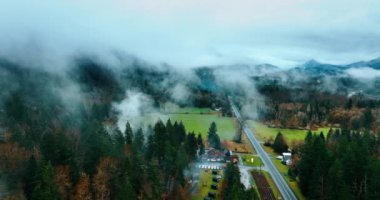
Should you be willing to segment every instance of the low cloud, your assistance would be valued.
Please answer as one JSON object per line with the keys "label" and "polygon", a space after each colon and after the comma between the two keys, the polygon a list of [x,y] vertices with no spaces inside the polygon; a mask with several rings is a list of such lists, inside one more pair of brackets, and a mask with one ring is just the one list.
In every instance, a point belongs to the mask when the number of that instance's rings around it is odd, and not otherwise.
{"label": "low cloud", "polygon": [[125,99],[123,100],[119,103],[114,103],[113,106],[114,110],[118,113],[118,120],[117,124],[120,130],[123,131],[125,130],[125,126],[127,122],[128,120],[134,128],[139,127],[141,122],[142,122],[141,117],[148,113],[153,112],[154,110],[153,101],[150,97],[143,93],[136,91],[131,90],[127,90]]}
{"label": "low cloud", "polygon": [[188,88],[182,83],[177,83],[170,91],[170,95],[173,100],[178,103],[187,103],[189,101],[190,93]]}
{"label": "low cloud", "polygon": [[283,67],[290,67],[312,58],[322,61],[336,64],[371,59],[380,53],[380,45],[378,23],[380,2],[371,0],[355,1],[343,1],[315,0],[311,1],[297,0],[272,1],[246,0],[229,1],[203,0],[174,2],[169,0],[157,2],[145,0],[139,1],[124,0],[104,1],[76,0],[56,1],[28,0],[30,1],[0,1],[0,10],[1,16],[0,21],[0,56],[21,60],[25,63],[38,63],[52,69],[65,66],[68,57],[85,52],[103,55],[115,49],[134,55],[156,65],[165,62],[180,68],[210,65],[245,63],[270,63]]}
{"label": "low cloud", "polygon": [[366,67],[362,67],[360,68],[353,68],[346,70],[346,73],[351,76],[358,79],[370,80],[371,79],[380,78],[380,70],[373,69],[373,68]]}

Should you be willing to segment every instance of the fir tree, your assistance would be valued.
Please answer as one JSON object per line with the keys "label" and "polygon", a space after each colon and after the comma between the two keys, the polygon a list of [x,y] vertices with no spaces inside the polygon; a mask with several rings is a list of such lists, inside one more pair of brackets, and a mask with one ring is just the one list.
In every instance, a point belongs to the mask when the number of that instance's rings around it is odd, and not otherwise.
{"label": "fir tree", "polygon": [[280,153],[280,154],[284,152],[287,152],[288,150],[288,146],[281,132],[279,132],[276,136],[276,137],[272,146],[272,147],[276,153]]}
{"label": "fir tree", "polygon": [[126,143],[127,145],[131,145],[133,140],[133,132],[131,126],[129,122],[127,122],[126,125],[125,133]]}

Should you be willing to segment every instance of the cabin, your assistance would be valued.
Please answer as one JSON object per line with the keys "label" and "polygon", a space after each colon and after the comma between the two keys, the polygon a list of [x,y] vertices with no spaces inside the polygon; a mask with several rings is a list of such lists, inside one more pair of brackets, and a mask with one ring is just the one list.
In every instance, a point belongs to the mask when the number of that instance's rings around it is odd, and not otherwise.
{"label": "cabin", "polygon": [[223,162],[225,161],[225,157],[224,153],[216,149],[212,148],[211,148],[206,151],[207,159],[207,161],[212,162]]}
{"label": "cabin", "polygon": [[283,152],[285,153],[282,153],[282,163],[286,165],[291,165],[291,163],[292,159],[291,161],[292,154],[287,152]]}

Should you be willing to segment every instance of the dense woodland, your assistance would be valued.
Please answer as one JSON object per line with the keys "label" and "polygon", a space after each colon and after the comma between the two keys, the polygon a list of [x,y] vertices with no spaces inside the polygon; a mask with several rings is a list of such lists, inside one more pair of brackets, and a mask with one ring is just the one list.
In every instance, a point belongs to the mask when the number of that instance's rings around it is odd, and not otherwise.
{"label": "dense woodland", "polygon": [[380,162],[379,158],[380,148],[380,143],[378,135],[370,134],[369,131],[359,132],[343,127],[342,129],[330,130],[326,137],[323,133],[317,134],[313,134],[309,131],[305,139],[305,143],[297,148],[293,149],[293,163],[288,173],[294,178],[298,180],[301,190],[308,199],[380,199],[380,194],[378,189],[380,186]]}
{"label": "dense woodland", "polygon": [[[336,81],[342,85],[339,89],[340,92],[327,92],[322,89],[317,87],[322,87],[320,82],[302,82],[281,84],[276,81],[269,81],[262,80],[257,85],[258,91],[267,98],[264,108],[258,108],[259,118],[263,121],[273,126],[296,129],[312,129],[321,126],[332,126],[339,127],[339,125],[345,123],[353,130],[358,130],[362,127],[364,119],[369,116],[370,111],[373,117],[379,115],[380,99],[371,98],[360,93],[349,96],[347,91],[349,86],[351,86],[350,90],[354,90],[355,80],[337,79]],[[377,126],[370,127],[376,132]],[[293,83],[299,86],[293,88]]]}
{"label": "dense woodland", "polygon": [[[135,89],[142,92],[151,98],[155,107],[159,108],[168,101],[173,101],[169,88],[177,83],[182,75],[168,68],[160,69],[135,61],[124,68],[117,70],[89,59],[78,59],[63,75],[0,60],[0,160],[0,176],[11,192],[11,197],[43,200],[48,199],[189,199],[186,171],[190,163],[195,159],[197,152],[203,154],[205,148],[202,136],[186,132],[186,128],[181,122],[159,121],[152,127],[137,128],[133,130],[127,121],[123,132],[116,126],[117,114],[112,108],[113,103],[121,101],[125,96],[125,89]],[[328,133],[315,135],[310,132],[304,142],[293,148],[293,160],[289,175],[296,179],[304,195],[309,199],[376,199],[380,198],[377,190],[380,186],[380,165],[379,161],[380,147],[378,128],[379,101],[358,95],[347,98],[346,93],[329,93],[321,90],[312,81],[307,83],[311,87],[289,87],[289,85],[252,79],[258,84],[251,86],[264,96],[265,103],[255,107],[258,119],[278,127],[313,129],[314,126],[330,125],[336,127]],[[194,70],[197,80],[190,80],[184,83],[191,92],[187,102],[174,102],[179,105],[214,108],[220,109],[225,116],[231,115],[228,99],[230,95],[239,106],[244,105],[245,91],[236,86],[225,88],[217,83],[213,68],[204,67]],[[235,165],[228,165],[225,173],[224,194],[225,199],[258,199],[255,189],[246,191],[238,178],[240,173]],[[210,147],[218,149],[222,148],[215,123],[210,125],[207,139]],[[280,133],[271,144],[277,153],[285,152],[289,147]],[[343,86],[351,85],[350,80],[341,80]]]}
{"label": "dense woodland", "polygon": [[[184,172],[189,163],[195,158],[198,145],[197,139],[194,133],[186,134],[185,127],[180,123],[167,121],[166,125],[159,120],[154,127],[144,131],[140,129],[133,132],[128,122],[124,133],[117,129],[108,132],[100,121],[91,120],[83,125],[78,137],[69,136],[61,132],[47,132],[38,139],[34,140],[33,144],[23,147],[25,139],[22,135],[13,135],[10,144],[13,149],[29,154],[27,160],[20,159],[16,161],[12,158],[8,157],[9,162],[1,162],[2,170],[7,170],[8,178],[16,189],[21,184],[26,199],[135,199],[139,198],[148,199],[160,199],[167,195],[169,199],[180,198],[187,199],[187,193],[185,189],[186,183]],[[11,155],[16,157],[21,155]]]}
{"label": "dense woodland", "polygon": [[[0,123],[1,132],[0,143],[0,177],[10,192],[10,199],[26,198],[39,200],[68,199],[189,199],[186,171],[190,163],[195,159],[197,151],[201,154],[205,151],[202,136],[187,132],[182,122],[158,122],[152,127],[132,129],[130,124],[126,122],[125,131],[120,131],[116,124],[117,113],[112,109],[112,103],[123,100],[125,89],[136,89],[151,97],[158,108],[165,102],[170,100],[170,85],[176,83],[174,71],[170,69],[157,69],[137,61],[120,71],[110,68],[90,59],[77,59],[72,68],[67,69],[67,75],[58,74],[35,68],[26,67],[4,60],[0,61],[0,92],[1,96]],[[216,92],[209,88],[198,84],[190,84],[191,95],[187,102],[177,102],[178,104],[203,107],[220,108],[225,116],[230,113],[227,96],[222,92]],[[216,133],[216,124],[210,126],[209,136],[210,146],[221,149],[220,139]],[[168,85],[163,87],[163,83]]]}

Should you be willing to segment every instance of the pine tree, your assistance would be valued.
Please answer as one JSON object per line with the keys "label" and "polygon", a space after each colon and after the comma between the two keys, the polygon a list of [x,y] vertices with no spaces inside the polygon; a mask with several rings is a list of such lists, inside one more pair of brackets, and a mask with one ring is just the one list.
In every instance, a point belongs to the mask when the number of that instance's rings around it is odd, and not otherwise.
{"label": "pine tree", "polygon": [[143,151],[144,145],[144,140],[145,140],[142,128],[140,128],[136,133],[136,134],[132,143],[132,145],[134,153],[141,153]]}
{"label": "pine tree", "polygon": [[190,133],[187,135],[186,144],[186,151],[189,157],[192,159],[196,156],[196,152],[198,147],[197,142],[197,140],[194,133]]}
{"label": "pine tree", "polygon": [[276,153],[280,153],[280,154],[284,152],[287,152],[288,150],[288,146],[281,132],[279,132],[276,136],[276,137],[272,146],[274,150]]}
{"label": "pine tree", "polygon": [[121,168],[119,173],[114,183],[115,192],[115,196],[114,194],[116,200],[125,200],[136,199],[135,191],[134,190],[131,181],[131,177],[128,172],[129,170],[129,162],[130,161],[126,160]]}
{"label": "pine tree", "polygon": [[368,108],[364,111],[363,115],[362,124],[363,122],[363,127],[367,130],[371,130],[372,125],[373,121],[373,118],[372,113],[370,108]]}
{"label": "pine tree", "polygon": [[344,173],[342,164],[340,160],[335,160],[334,164],[333,164],[329,170],[327,178],[326,197],[327,200],[343,200],[350,199],[349,197],[349,193],[348,188],[344,180]]}
{"label": "pine tree", "polygon": [[208,142],[210,146],[216,149],[221,149],[221,144],[220,139],[217,133],[217,129],[215,121],[214,123],[213,121],[210,125],[208,133]]}
{"label": "pine tree", "polygon": [[125,135],[126,139],[126,143],[127,145],[131,145],[133,140],[133,132],[131,126],[129,122],[126,123]]}
{"label": "pine tree", "polygon": [[46,163],[42,161],[38,168],[37,178],[36,181],[35,186],[33,189],[32,194],[30,199],[33,200],[58,200],[60,199],[58,193],[57,188],[54,181],[54,172],[52,167],[50,163]]}
{"label": "pine tree", "polygon": [[115,131],[114,138],[113,140],[115,141],[115,147],[117,150],[117,155],[121,155],[120,156],[124,155],[125,142],[126,140],[124,136],[121,131],[117,128]]}
{"label": "pine tree", "polygon": [[380,184],[380,161],[375,159],[371,161],[368,168],[368,172],[367,176],[368,180],[368,186],[366,189],[367,194],[366,195],[367,199],[380,199],[380,190],[379,192]]}
{"label": "pine tree", "polygon": [[309,196],[310,171],[311,172],[313,171],[315,163],[314,154],[313,144],[314,138],[311,131],[308,131],[307,135],[305,139],[305,143],[301,151],[301,158],[300,162],[298,166],[299,178],[299,185],[302,192],[305,196]]}
{"label": "pine tree", "polygon": [[155,147],[156,145],[154,141],[153,135],[149,135],[147,141],[147,146],[145,152],[145,157],[147,161],[151,161],[155,155]]}
{"label": "pine tree", "polygon": [[38,176],[38,165],[36,160],[34,156],[32,156],[29,160],[25,171],[23,176],[24,188],[24,192],[25,196],[27,199],[31,199],[32,194],[37,182]]}
{"label": "pine tree", "polygon": [[[216,134],[217,134],[217,129],[215,121],[214,123],[213,121],[210,125],[208,132],[208,137],[211,137]],[[211,138],[207,138],[209,139]]]}
{"label": "pine tree", "polygon": [[202,135],[199,133],[197,138],[197,142],[199,149],[198,155],[200,156],[204,154],[205,152],[205,147],[203,143]]}

